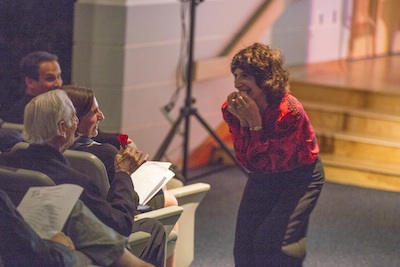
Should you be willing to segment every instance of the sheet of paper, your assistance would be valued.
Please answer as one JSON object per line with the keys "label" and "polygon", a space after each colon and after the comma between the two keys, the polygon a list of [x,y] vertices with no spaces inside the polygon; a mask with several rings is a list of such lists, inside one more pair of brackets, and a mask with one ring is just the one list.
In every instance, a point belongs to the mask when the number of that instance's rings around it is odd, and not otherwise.
{"label": "sheet of paper", "polygon": [[157,192],[163,188],[168,182],[171,179],[175,176],[175,173],[168,169],[164,178],[160,182],[154,189],[154,190],[150,192],[146,199],[144,199],[142,203],[139,204],[145,205],[153,196],[157,194]]}
{"label": "sheet of paper", "polygon": [[171,163],[167,162],[147,161],[138,168],[131,176],[135,189],[139,196],[139,204],[145,205],[149,201],[175,174],[169,170]]}
{"label": "sheet of paper", "polygon": [[17,208],[26,222],[34,229],[41,238],[45,239],[49,239],[56,233],[61,231],[72,210],[83,190],[81,186],[70,184],[61,184],[63,185],[38,187],[31,187],[24,196]]}

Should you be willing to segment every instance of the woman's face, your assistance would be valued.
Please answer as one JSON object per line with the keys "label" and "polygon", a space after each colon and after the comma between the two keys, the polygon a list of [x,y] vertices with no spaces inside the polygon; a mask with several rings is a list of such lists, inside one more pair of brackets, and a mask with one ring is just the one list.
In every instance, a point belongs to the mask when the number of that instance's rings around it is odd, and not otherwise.
{"label": "woman's face", "polygon": [[99,108],[98,103],[96,97],[94,97],[94,100],[91,108],[89,112],[82,117],[81,118],[79,122],[77,131],[84,136],[86,136],[90,138],[94,137],[98,135],[98,123],[103,120],[105,118],[102,112]]}
{"label": "woman's face", "polygon": [[255,80],[255,76],[253,75],[248,74],[241,69],[237,68],[233,73],[234,77],[234,83],[235,87],[240,91],[238,92],[243,92],[245,93],[258,104],[266,102],[265,101],[265,96],[263,90],[257,85]]}

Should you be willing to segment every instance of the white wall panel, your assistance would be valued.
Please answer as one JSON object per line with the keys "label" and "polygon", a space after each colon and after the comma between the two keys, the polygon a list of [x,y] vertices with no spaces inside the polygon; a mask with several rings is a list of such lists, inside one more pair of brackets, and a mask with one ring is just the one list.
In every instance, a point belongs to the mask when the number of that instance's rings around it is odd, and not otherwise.
{"label": "white wall panel", "polygon": [[179,44],[175,43],[170,44],[157,44],[139,47],[130,47],[125,49],[125,60],[122,67],[124,67],[124,83],[128,86],[142,85],[147,83],[162,82],[167,82],[165,81],[173,82],[175,78],[175,69],[177,65],[179,52]]}
{"label": "white wall panel", "polygon": [[343,2],[342,0],[313,0],[312,3],[309,29],[308,58],[307,62],[314,63],[312,62],[331,61],[340,58],[341,53],[342,41],[341,35],[343,26],[342,14],[343,10],[342,8]]}
{"label": "white wall panel", "polygon": [[154,5],[132,6],[128,7],[127,12],[127,25],[128,29],[126,33],[126,44],[134,44],[143,45],[148,43],[152,44],[153,43],[174,42],[176,43],[180,41],[180,10],[178,1],[174,1],[160,5]]}
{"label": "white wall panel", "polygon": [[[77,0],[75,18],[73,62],[73,81],[89,86],[96,92],[102,109],[105,113],[106,119],[102,124],[102,129],[129,133],[144,151],[153,155],[161,144],[171,126],[160,110],[169,100],[175,89],[175,73],[179,55],[181,32],[181,3],[177,0]],[[218,56],[225,47],[251,17],[254,11],[264,0],[204,0],[196,8],[194,59],[206,59]],[[312,32],[315,43],[320,39],[328,38],[323,34],[325,27],[319,32],[318,27],[308,27],[312,9],[311,4],[318,1],[318,10],[337,5],[343,0],[295,0],[288,8],[272,29],[265,29],[265,34],[259,39],[269,42],[283,50],[286,56],[286,63],[302,64],[308,60],[320,60],[322,46],[315,46],[313,55],[309,55],[309,33]],[[195,107],[210,126],[216,128],[222,121],[220,108],[228,93],[234,89],[232,78],[228,76],[201,82],[193,82],[192,95],[196,100]],[[190,149],[194,148],[209,136],[206,130],[191,116]],[[173,159],[181,153],[181,137],[177,134],[167,153]],[[181,92],[176,108],[169,115],[176,120],[185,97],[185,90]],[[187,13],[186,22],[189,18]]]}
{"label": "white wall panel", "polygon": [[292,2],[286,9],[282,15],[274,25],[271,34],[271,43],[273,47],[276,47],[281,49],[285,55],[285,63],[288,65],[293,65],[302,64],[307,60],[308,46],[308,41],[309,37],[308,32],[308,24],[309,24],[312,0],[298,0]]}

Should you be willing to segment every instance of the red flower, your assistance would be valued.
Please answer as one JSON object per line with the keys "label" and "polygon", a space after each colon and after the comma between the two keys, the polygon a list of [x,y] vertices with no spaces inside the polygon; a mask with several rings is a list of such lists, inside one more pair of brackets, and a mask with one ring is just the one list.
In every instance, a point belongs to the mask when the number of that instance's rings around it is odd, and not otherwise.
{"label": "red flower", "polygon": [[124,148],[129,144],[132,143],[129,139],[128,135],[124,134],[119,134],[117,137],[118,140],[121,146]]}

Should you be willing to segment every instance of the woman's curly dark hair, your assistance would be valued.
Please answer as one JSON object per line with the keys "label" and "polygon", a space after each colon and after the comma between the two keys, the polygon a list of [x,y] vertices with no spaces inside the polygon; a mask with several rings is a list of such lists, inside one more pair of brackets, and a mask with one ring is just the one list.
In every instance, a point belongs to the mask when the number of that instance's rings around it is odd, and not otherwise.
{"label": "woman's curly dark hair", "polygon": [[280,102],[285,93],[290,91],[289,82],[289,72],[283,66],[284,57],[281,50],[272,48],[267,45],[259,43],[254,43],[254,44],[243,49],[234,56],[231,63],[231,71],[233,74],[235,70],[239,68],[249,75],[255,76],[256,84],[264,91],[267,102],[272,105]]}

